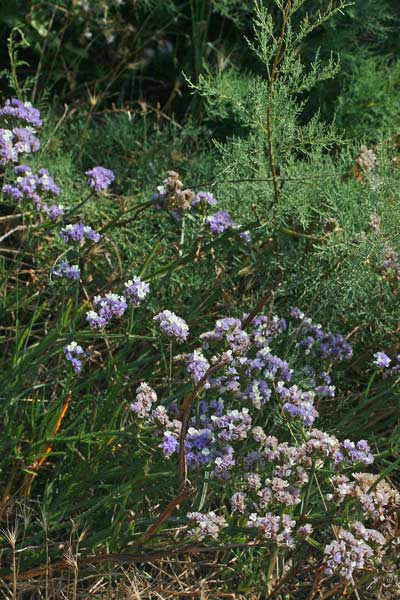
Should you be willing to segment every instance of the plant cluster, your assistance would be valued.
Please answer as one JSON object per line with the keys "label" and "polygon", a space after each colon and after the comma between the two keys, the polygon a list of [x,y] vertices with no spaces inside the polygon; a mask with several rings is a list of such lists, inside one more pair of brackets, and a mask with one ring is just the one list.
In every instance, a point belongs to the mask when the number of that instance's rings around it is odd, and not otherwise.
{"label": "plant cluster", "polygon": [[[141,272],[111,291],[98,290],[92,300],[91,253],[106,237],[107,223],[98,232],[79,218],[79,209],[91,199],[100,203],[115,178],[112,170],[97,166],[85,172],[90,195],[76,207],[47,206],[46,199],[62,192],[47,170],[18,164],[39,149],[39,139],[36,146],[26,145],[16,153],[4,151],[5,179],[2,190],[9,217],[22,212],[28,237],[22,241],[20,263],[6,258],[7,293],[3,297],[3,311],[15,329],[16,349],[10,333],[3,338],[6,373],[15,373],[15,382],[3,377],[5,399],[3,409],[6,431],[15,444],[14,456],[3,459],[3,518],[11,520],[15,500],[23,493],[27,502],[35,489],[36,498],[44,498],[55,484],[57,500],[70,493],[64,487],[63,462],[51,454],[71,403],[83,388],[92,396],[94,389],[110,388],[112,402],[118,397],[124,425],[112,426],[130,431],[130,444],[137,448],[132,468],[140,467],[135,478],[125,471],[128,506],[137,507],[149,493],[160,502],[159,489],[150,483],[159,477],[157,469],[162,468],[176,485],[175,496],[156,518],[143,506],[129,535],[136,546],[167,547],[168,525],[172,518],[178,527],[183,553],[188,547],[185,537],[206,544],[236,545],[267,561],[266,577],[255,585],[270,595],[283,585],[292,593],[297,587],[352,589],[364,584],[385,585],[385,572],[393,572],[393,550],[398,536],[396,516],[400,497],[388,478],[393,466],[380,475],[369,471],[375,460],[367,439],[347,440],[314,426],[316,420],[336,398],[333,372],[355,356],[352,346],[344,337],[327,330],[293,307],[287,320],[263,311],[274,290],[265,293],[253,310],[240,316],[220,316],[212,329],[204,331],[170,309],[162,307],[153,292],[157,285],[157,272],[147,279]],[[189,242],[215,252],[220,242],[232,238],[236,245],[254,245],[249,230],[257,229],[257,222],[240,226],[230,213],[218,207],[213,193],[184,188],[178,174],[172,171],[143,207],[180,233],[179,263]],[[48,282],[26,299],[11,280],[21,281],[25,245],[32,248],[40,239],[51,248],[65,248],[47,271]],[[3,106],[4,138],[12,149],[15,141],[6,133],[34,118],[36,127],[42,122],[35,108],[12,99]],[[21,422],[20,404],[28,390],[34,395],[34,423],[41,423],[42,434],[35,443],[23,427],[15,438],[16,422]],[[375,355],[373,378],[381,372],[397,381],[399,361],[380,350]],[[45,394],[57,391],[52,375],[60,370],[66,371],[62,407],[55,396],[48,408]],[[125,399],[133,381],[125,382],[119,357],[125,353],[128,371],[133,368],[136,392],[132,402]],[[42,465],[50,458],[59,473],[50,486],[42,481]],[[126,354],[129,338],[141,344],[146,363],[140,362],[140,355]],[[316,573],[315,578],[298,579],[299,559]],[[32,363],[39,368],[32,382],[19,383]],[[146,339],[160,345],[163,353],[148,350]],[[83,417],[79,413],[68,427],[71,434]],[[96,436],[107,434],[107,424],[102,420]],[[292,565],[290,575],[278,566],[284,561]],[[51,308],[46,297],[58,287],[61,293],[53,295]],[[15,288],[17,304],[10,304],[11,286]],[[181,504],[187,518],[173,514]],[[44,358],[42,349],[52,347],[51,355]],[[121,447],[112,461],[122,461]],[[2,236],[9,241],[15,227]],[[110,381],[103,373],[110,363]],[[95,438],[86,432],[89,448]],[[42,311],[48,315],[38,328]],[[135,497],[131,489],[141,481]],[[152,380],[143,377],[141,364]],[[86,550],[94,549],[95,535]],[[141,323],[134,318],[142,310]],[[74,256],[73,265],[65,257]],[[167,494],[175,493],[170,484]]]}
{"label": "plant cluster", "polygon": [[[8,36],[9,64],[5,79],[16,96],[0,104],[0,357],[0,410],[4,432],[0,442],[0,576],[10,598],[42,585],[47,598],[59,572],[70,571],[64,595],[96,595],[100,580],[108,580],[108,598],[118,594],[113,568],[118,560],[140,565],[142,579],[153,583],[156,562],[163,574],[176,572],[176,562],[191,566],[190,593],[197,597],[208,580],[211,593],[254,595],[257,600],[352,598],[391,600],[399,596],[398,385],[400,373],[398,302],[400,276],[398,96],[394,0],[384,0],[378,15],[373,1],[322,3],[318,0],[258,0],[254,3],[221,0],[101,2],[5,3],[0,20]],[[46,92],[57,93],[45,117]],[[26,59],[36,68],[24,73]],[[81,103],[89,92],[89,110]],[[323,120],[335,112],[337,122]]]}

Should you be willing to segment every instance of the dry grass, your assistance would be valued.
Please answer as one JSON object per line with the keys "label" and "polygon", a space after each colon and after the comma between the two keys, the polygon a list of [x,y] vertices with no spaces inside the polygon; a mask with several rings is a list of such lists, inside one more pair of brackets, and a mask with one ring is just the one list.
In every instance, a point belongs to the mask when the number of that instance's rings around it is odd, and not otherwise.
{"label": "dry grass", "polygon": [[19,581],[17,576],[12,582],[4,582],[1,591],[4,600],[65,600],[82,600],[92,598],[100,600],[145,600],[184,599],[215,600],[219,599],[236,600],[257,600],[257,596],[242,595],[238,593],[225,591],[226,582],[221,579],[220,574],[229,571],[230,567],[216,561],[209,563],[202,561],[196,561],[193,557],[182,560],[162,559],[153,564],[146,564],[145,569],[135,566],[123,567],[112,565],[100,568],[85,565],[84,572],[79,570],[77,556],[71,553],[72,549],[68,547],[64,556],[72,566],[55,577],[47,577],[33,578],[27,581]]}

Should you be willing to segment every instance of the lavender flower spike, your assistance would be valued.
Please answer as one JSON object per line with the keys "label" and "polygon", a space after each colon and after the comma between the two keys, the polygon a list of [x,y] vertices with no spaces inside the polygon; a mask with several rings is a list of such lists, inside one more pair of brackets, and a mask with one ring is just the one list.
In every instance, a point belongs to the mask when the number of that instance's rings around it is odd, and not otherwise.
{"label": "lavender flower spike", "polygon": [[97,166],[92,169],[85,172],[85,174],[87,177],[87,183],[90,189],[91,189],[95,192],[99,192],[107,189],[112,182],[115,178],[113,171],[100,166]]}

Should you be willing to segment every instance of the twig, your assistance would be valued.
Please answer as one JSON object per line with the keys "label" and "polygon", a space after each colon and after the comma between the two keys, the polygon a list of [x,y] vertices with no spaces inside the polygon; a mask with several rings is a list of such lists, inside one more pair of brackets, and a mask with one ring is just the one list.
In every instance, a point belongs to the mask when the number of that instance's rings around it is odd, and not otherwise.
{"label": "twig", "polygon": [[307,596],[307,600],[314,600],[314,599],[319,591],[324,568],[326,568],[323,566],[318,569],[317,570],[314,579],[313,583],[312,588],[308,597]]}
{"label": "twig", "polygon": [[159,528],[170,516],[174,511],[177,506],[179,506],[189,493],[189,490],[183,486],[182,490],[180,485],[180,490],[177,496],[176,496],[169,502],[167,506],[157,519],[147,530],[139,542],[140,545],[144,545],[156,532]]}
{"label": "twig", "polygon": [[268,288],[259,301],[255,307],[249,314],[243,322],[242,324],[242,328],[247,327],[252,321],[260,312],[261,310],[272,296],[283,281],[284,274],[284,270],[279,270],[279,272],[272,287]]}
{"label": "twig", "polygon": [[0,222],[3,222],[20,218],[24,215],[17,213],[15,214],[14,214],[3,216],[0,217]]}
{"label": "twig", "polygon": [[14,233],[18,231],[22,231],[27,229],[27,226],[25,225],[19,225],[14,228],[8,231],[2,236],[0,238],[0,243],[3,242],[3,241]]}
{"label": "twig", "polygon": [[[210,181],[188,186],[191,189],[197,189],[195,188],[210,186],[220,184],[230,184],[249,183],[253,183],[272,182],[275,180],[271,177],[269,178],[241,178],[237,179],[217,180]],[[278,181],[304,181],[311,180],[324,179],[328,177],[338,177],[338,172],[328,172],[323,174],[318,175],[295,177],[277,176],[276,179]]]}
{"label": "twig", "polygon": [[[228,544],[217,546],[205,547],[196,545],[184,546],[176,548],[172,548],[148,554],[119,554],[115,553],[96,556],[86,557],[79,559],[79,566],[93,564],[99,564],[108,562],[123,563],[150,563],[164,558],[168,558],[172,555],[206,553],[241,548],[264,547],[262,542],[255,542]],[[71,565],[66,561],[59,561],[59,562],[38,567],[28,570],[17,575],[18,580],[23,581],[49,574],[53,574],[71,568]],[[5,581],[11,581],[13,577],[12,573],[1,578]]]}
{"label": "twig", "polygon": [[273,86],[276,74],[277,67],[282,55],[282,50],[285,34],[288,16],[291,8],[291,0],[288,0],[283,14],[282,25],[277,52],[276,53],[272,67],[268,80],[268,88],[269,94],[267,112],[267,130],[268,154],[272,176],[274,191],[274,202],[276,203],[279,199],[279,194],[280,194],[275,163],[273,144],[272,139],[271,106]]}

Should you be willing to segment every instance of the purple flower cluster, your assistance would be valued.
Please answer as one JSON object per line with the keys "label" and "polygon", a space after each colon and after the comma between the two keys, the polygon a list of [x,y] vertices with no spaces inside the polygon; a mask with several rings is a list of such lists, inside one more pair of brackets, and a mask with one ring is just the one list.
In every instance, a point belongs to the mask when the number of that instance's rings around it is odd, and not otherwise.
{"label": "purple flower cluster", "polygon": [[65,243],[76,242],[82,242],[86,240],[86,239],[94,242],[98,242],[101,238],[100,234],[95,231],[89,226],[87,226],[82,223],[77,223],[75,224],[68,224],[63,228],[61,229],[60,234],[61,237]]}
{"label": "purple flower cluster", "polygon": [[237,228],[237,226],[232,219],[229,213],[223,210],[220,210],[215,213],[205,218],[205,224],[208,226],[211,233],[214,234],[222,233],[227,230],[233,228]]}
{"label": "purple flower cluster", "polygon": [[385,369],[389,367],[391,360],[384,352],[380,351],[379,351],[374,354],[374,356],[375,360],[373,361],[376,366],[381,369]]}
{"label": "purple flower cluster", "polygon": [[96,192],[100,192],[107,189],[114,180],[115,176],[112,170],[99,166],[85,172],[85,174],[87,177],[87,183],[90,189]]}
{"label": "purple flower cluster", "polygon": [[29,125],[36,128],[41,128],[42,122],[39,110],[34,108],[30,102],[22,102],[15,98],[11,99],[7,99],[3,107],[0,108],[0,117],[4,117],[8,119],[13,119],[24,122]]}
{"label": "purple flower cluster", "polygon": [[86,313],[86,320],[92,328],[103,328],[115,317],[120,317],[124,315],[128,305],[124,297],[110,292],[103,297],[101,296],[96,296],[93,301],[93,306],[97,309],[97,313],[94,309]]}
{"label": "purple flower cluster", "polygon": [[[280,443],[277,438],[266,434],[261,426],[252,428],[252,435],[258,446],[256,451],[252,450],[244,459],[245,469],[250,472],[247,476],[247,480],[241,484],[248,493],[257,493],[251,502],[258,510],[262,510],[273,504],[288,506],[294,506],[300,502],[302,488],[309,481],[308,471],[313,464],[319,467],[328,467],[332,470],[341,466],[362,462],[369,465],[371,461],[370,455],[355,454],[344,456],[343,451],[343,446],[338,439],[314,428],[306,437],[306,440],[301,444],[293,446],[286,443]],[[258,465],[264,474],[270,469],[270,475],[263,486],[259,477],[254,471]],[[338,452],[341,452],[341,458],[338,462]]]}
{"label": "purple flower cluster", "polygon": [[372,559],[376,553],[371,545],[382,546],[387,542],[379,531],[372,529],[367,529],[362,523],[355,521],[352,525],[352,532],[342,529],[338,531],[337,539],[333,541],[325,547],[324,552],[326,563],[326,573],[330,575],[337,573],[348,579],[352,578],[354,571],[364,569],[370,559]]}
{"label": "purple flower cluster", "polygon": [[6,100],[5,105],[0,108],[0,116],[5,122],[6,128],[0,128],[0,164],[5,165],[12,162],[18,162],[20,155],[33,153],[39,150],[40,145],[39,141],[35,135],[34,127],[40,127],[42,123],[39,111],[33,108],[30,103],[23,103],[17,99]]}
{"label": "purple flower cluster", "polygon": [[348,460],[352,463],[362,463],[366,465],[372,464],[374,460],[373,456],[371,453],[369,445],[366,440],[360,440],[356,443],[355,443],[347,439],[342,442],[340,449],[336,451],[335,458],[335,463],[340,463],[344,460]]}
{"label": "purple flower cluster", "polygon": [[249,517],[247,524],[248,528],[256,528],[263,538],[273,541],[280,545],[284,545],[291,548],[294,547],[294,539],[292,533],[296,523],[296,521],[286,514],[281,516],[268,513],[264,516],[260,516],[253,512]]}
{"label": "purple flower cluster", "polygon": [[215,206],[217,203],[217,201],[213,194],[209,192],[201,191],[196,194],[196,195],[193,201],[192,202],[191,206],[194,207],[201,205],[210,206]]}
{"label": "purple flower cluster", "polygon": [[40,169],[37,174],[33,173],[31,168],[24,165],[19,165],[14,168],[14,172],[17,176],[16,181],[12,184],[5,184],[3,187],[3,194],[18,202],[24,199],[29,199],[37,210],[43,212],[48,215],[50,219],[54,220],[63,215],[64,211],[62,205],[47,205],[43,200],[41,194],[56,195],[60,194],[60,189],[54,182],[47,169]]}
{"label": "purple flower cluster", "polygon": [[136,389],[136,401],[129,406],[130,410],[135,413],[138,418],[143,419],[149,416],[153,403],[157,401],[157,394],[146,382],[142,382]]}
{"label": "purple flower cluster", "polygon": [[21,154],[27,154],[37,152],[40,147],[39,141],[31,129],[32,128],[13,128],[12,130],[8,129],[0,128],[0,165],[5,165],[11,162],[17,162]]}
{"label": "purple flower cluster", "polygon": [[251,235],[249,231],[242,231],[241,233],[240,231],[239,237],[243,242],[247,243],[251,243],[252,239]]}
{"label": "purple flower cluster", "polygon": [[[203,346],[186,355],[186,366],[188,373],[195,383],[202,381],[205,398],[199,404],[197,415],[191,416],[185,439],[187,464],[195,469],[208,468],[213,477],[227,478],[233,466],[238,464],[237,454],[243,441],[248,439],[252,426],[252,418],[248,407],[243,407],[243,403],[260,411],[272,400],[277,400],[284,413],[307,428],[312,426],[318,414],[315,405],[316,398],[330,398],[335,394],[330,375],[323,371],[317,375],[310,368],[310,389],[302,389],[297,384],[288,385],[294,374],[287,361],[272,353],[270,345],[288,329],[285,320],[261,315],[252,320],[248,331],[243,328],[243,322],[240,318],[226,317],[218,320],[213,329],[200,335]],[[304,471],[315,461],[328,464],[331,469],[362,463],[367,465],[374,461],[366,440],[340,442],[334,437],[315,429],[307,433],[304,443],[296,447],[278,444],[277,440],[266,435],[261,427],[254,427],[253,432],[254,440],[262,446],[257,450],[251,450],[244,458],[242,463],[245,470],[251,470],[255,464],[261,464],[279,458],[280,464],[275,466],[272,476],[263,488],[263,506],[267,498],[286,505],[294,505],[300,501],[301,486],[308,480]],[[153,419],[165,431],[160,447],[164,454],[169,456],[178,451],[179,427],[169,419],[167,410],[163,406],[162,419]],[[223,351],[212,355],[213,344],[223,345]],[[224,401],[225,396],[239,407],[227,408]]]}
{"label": "purple flower cluster", "polygon": [[158,447],[162,450],[164,457],[169,457],[177,451],[179,447],[179,443],[177,435],[170,431],[166,431],[163,435],[162,440]]}
{"label": "purple flower cluster", "polygon": [[134,277],[133,280],[128,280],[124,285],[124,289],[122,295],[110,292],[103,297],[97,295],[93,301],[93,305],[96,310],[91,310],[86,313],[86,320],[92,328],[103,328],[115,317],[122,317],[126,311],[129,305],[137,306],[145,299],[151,289],[148,284],[144,282],[138,277]]}
{"label": "purple flower cluster", "polygon": [[194,382],[197,383],[202,380],[205,375],[210,367],[210,364],[200,349],[196,349],[191,353],[186,355],[187,365],[187,370]]}
{"label": "purple flower cluster", "polygon": [[324,332],[321,326],[315,324],[308,318],[297,308],[291,308],[290,315],[295,319],[301,321],[300,333],[303,336],[299,344],[308,355],[313,350],[320,358],[336,361],[346,360],[352,357],[353,351],[351,345],[340,335],[336,335],[331,332]]}
{"label": "purple flower cluster", "polygon": [[[202,208],[201,214],[203,222],[208,228],[213,235],[222,233],[230,229],[237,229],[241,226],[234,222],[230,214],[224,210],[219,210],[213,214],[204,217],[204,213],[209,207],[213,207],[217,205],[217,201],[215,197],[211,192],[201,191],[195,194],[191,189],[182,189],[183,185],[180,179],[179,174],[174,171],[168,171],[168,177],[163,181],[163,185],[157,187],[157,191],[150,196],[150,201],[156,210],[169,210],[171,215],[178,220],[181,218],[182,212],[192,210],[192,214],[196,214],[197,209]],[[252,239],[249,231],[245,230],[238,233],[238,238],[245,243],[250,243]]]}
{"label": "purple flower cluster", "polygon": [[289,413],[291,417],[296,417],[300,418],[306,427],[311,427],[318,414],[314,406],[315,393],[311,391],[305,392],[300,389],[295,385],[287,388],[279,381],[276,390],[279,396],[284,402],[282,407],[285,412]]}
{"label": "purple flower cluster", "polygon": [[[189,426],[185,440],[185,446],[187,462],[190,467],[195,468],[208,467],[211,471],[212,475],[224,478],[229,470],[235,465],[234,450],[231,443],[246,438],[251,426],[251,420],[247,409],[227,411],[224,414],[224,404],[221,400],[201,401],[199,423],[195,417],[190,417]],[[164,430],[162,440],[159,446],[166,457],[170,456],[178,451],[181,422],[174,419],[170,419],[164,406],[160,406],[152,411],[150,420],[161,426]]]}
{"label": "purple flower cluster", "polygon": [[187,514],[187,518],[195,523],[195,527],[188,531],[188,535],[202,541],[206,537],[217,539],[222,529],[227,527],[228,524],[225,518],[217,515],[214,511],[205,514],[198,512],[191,512]]}
{"label": "purple flower cluster", "polygon": [[331,478],[331,482],[333,486],[333,492],[327,496],[327,500],[335,502],[338,505],[349,500],[355,500],[360,506],[362,511],[367,518],[372,519],[377,522],[384,522],[388,515],[397,511],[400,507],[400,493],[385,480],[380,480],[378,475],[360,472],[362,473],[352,473],[352,479],[345,475],[336,475]]}
{"label": "purple flower cluster", "polygon": [[178,316],[173,312],[169,310],[164,310],[154,317],[153,316],[153,320],[159,324],[160,328],[168,337],[175,338],[184,342],[187,338],[189,333],[189,328],[186,322],[182,318]]}
{"label": "purple flower cluster", "polygon": [[63,260],[55,267],[51,269],[51,274],[56,277],[65,278],[74,280],[78,281],[80,278],[80,270],[78,265],[70,265],[67,260]]}
{"label": "purple flower cluster", "polygon": [[137,276],[130,280],[124,283],[124,288],[123,295],[127,302],[135,306],[139,305],[146,297],[150,291],[150,285],[140,279],[141,278]]}
{"label": "purple flower cluster", "polygon": [[83,348],[74,341],[67,345],[64,349],[64,353],[65,357],[72,365],[76,373],[81,373],[82,361],[77,356],[83,356],[84,352]]}

